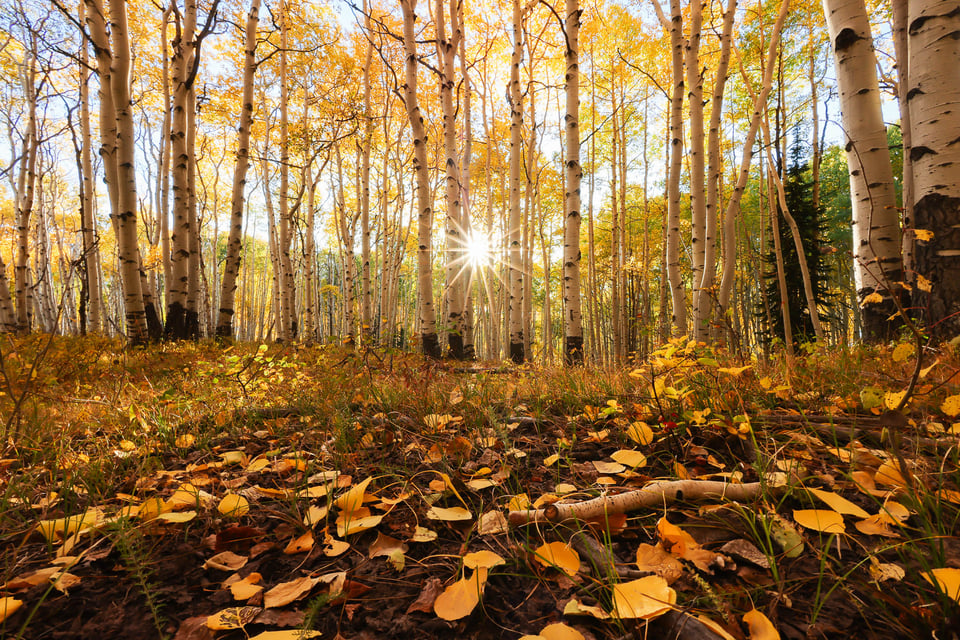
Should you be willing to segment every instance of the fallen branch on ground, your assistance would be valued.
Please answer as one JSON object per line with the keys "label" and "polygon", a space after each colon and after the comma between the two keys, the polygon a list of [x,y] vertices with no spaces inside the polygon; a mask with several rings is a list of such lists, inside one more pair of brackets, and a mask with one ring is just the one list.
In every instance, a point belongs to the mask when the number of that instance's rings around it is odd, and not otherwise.
{"label": "fallen branch on ground", "polygon": [[679,480],[654,482],[641,489],[614,495],[606,495],[579,503],[550,505],[543,509],[511,511],[508,519],[512,526],[541,522],[559,522],[572,519],[586,520],[607,514],[624,513],[642,508],[662,506],[678,500],[700,501],[711,499],[724,499],[734,501],[750,501],[755,499],[761,491],[761,483],[736,484],[718,481]]}

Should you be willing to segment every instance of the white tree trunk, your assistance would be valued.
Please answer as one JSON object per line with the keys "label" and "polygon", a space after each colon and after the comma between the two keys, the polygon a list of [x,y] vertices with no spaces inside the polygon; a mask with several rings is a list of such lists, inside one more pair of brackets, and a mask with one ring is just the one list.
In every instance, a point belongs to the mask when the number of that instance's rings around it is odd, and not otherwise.
{"label": "white tree trunk", "polygon": [[565,144],[565,197],[564,226],[563,275],[564,359],[568,365],[582,365],[584,360],[580,283],[580,209],[581,205],[580,190],[582,171],[580,160],[579,106],[579,38],[580,16],[579,0],[566,0],[565,7],[566,72],[565,76],[566,110],[564,118]]}

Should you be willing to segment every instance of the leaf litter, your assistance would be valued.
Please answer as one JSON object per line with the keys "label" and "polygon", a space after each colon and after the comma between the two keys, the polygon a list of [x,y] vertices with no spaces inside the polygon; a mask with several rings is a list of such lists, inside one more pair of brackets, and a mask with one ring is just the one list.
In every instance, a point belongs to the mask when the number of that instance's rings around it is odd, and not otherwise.
{"label": "leaf litter", "polygon": [[[800,383],[780,384],[776,375],[757,378],[750,366],[717,367],[717,356],[701,345],[676,340],[620,381],[616,397],[585,397],[564,403],[552,398],[555,391],[520,369],[507,380],[419,369],[436,386],[435,405],[382,401],[382,385],[417,384],[408,374],[353,363],[336,374],[354,385],[347,396],[330,390],[328,355],[309,356],[265,384],[257,406],[210,412],[208,407],[237,402],[227,392],[187,408],[169,399],[201,391],[180,377],[173,394],[157,392],[169,379],[129,391],[141,417],[151,405],[174,430],[167,440],[138,419],[111,425],[105,414],[83,416],[101,420],[100,432],[81,434],[55,464],[52,484],[28,465],[14,462],[0,470],[4,485],[33,494],[10,500],[4,552],[11,570],[0,587],[0,625],[55,637],[175,638],[396,637],[477,637],[616,638],[624,627],[661,634],[691,618],[718,638],[828,637],[868,630],[871,637],[910,637],[916,623],[935,629],[958,620],[960,553],[956,527],[960,487],[941,449],[926,450],[918,436],[908,457],[893,455],[876,425],[898,384],[815,394],[800,403]],[[755,500],[671,495],[660,507],[511,527],[508,514],[636,491],[662,479],[768,484]],[[63,472],[97,461],[97,443],[109,427],[119,431],[116,483],[93,496]],[[910,422],[946,439],[957,414],[956,388],[946,383],[909,411]],[[323,399],[297,407],[282,392],[294,378]],[[936,543],[925,557],[905,545],[933,527]],[[183,346],[207,370],[217,369],[217,354]],[[885,361],[910,368],[911,351],[900,347]],[[936,374],[950,376],[951,359],[946,353]]]}

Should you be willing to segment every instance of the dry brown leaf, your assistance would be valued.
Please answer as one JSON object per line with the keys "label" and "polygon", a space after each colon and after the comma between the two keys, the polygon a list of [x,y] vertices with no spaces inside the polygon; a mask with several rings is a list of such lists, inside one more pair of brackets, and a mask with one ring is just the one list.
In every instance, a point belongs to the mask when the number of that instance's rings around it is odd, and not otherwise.
{"label": "dry brown leaf", "polygon": [[494,535],[504,533],[509,530],[509,524],[506,518],[501,511],[495,510],[483,514],[478,521],[477,526],[477,530],[480,535]]}
{"label": "dry brown leaf", "polygon": [[216,569],[226,571],[236,571],[243,567],[247,562],[248,558],[229,551],[224,551],[209,558],[203,565],[203,569]]}
{"label": "dry brown leaf", "polygon": [[419,596],[408,608],[406,612],[408,614],[418,611],[429,614],[433,612],[434,603],[442,590],[442,580],[431,576],[423,587]]}
{"label": "dry brown leaf", "polygon": [[683,567],[677,558],[657,546],[641,543],[636,551],[636,562],[639,570],[652,573],[664,578],[667,583],[671,584],[681,577],[683,572]]}

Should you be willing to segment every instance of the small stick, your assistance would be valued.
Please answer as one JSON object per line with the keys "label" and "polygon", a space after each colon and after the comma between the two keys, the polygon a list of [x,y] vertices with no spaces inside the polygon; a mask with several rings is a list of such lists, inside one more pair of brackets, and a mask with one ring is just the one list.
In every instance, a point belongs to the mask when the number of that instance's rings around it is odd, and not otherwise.
{"label": "small stick", "polygon": [[761,490],[761,483],[736,484],[718,481],[680,480],[654,482],[641,489],[614,495],[606,495],[579,503],[569,504],[554,504],[541,509],[510,511],[508,519],[512,526],[543,522],[559,522],[570,519],[587,520],[607,514],[625,513],[643,508],[662,506],[678,500],[688,500],[725,499],[735,501],[750,501],[756,498]]}

